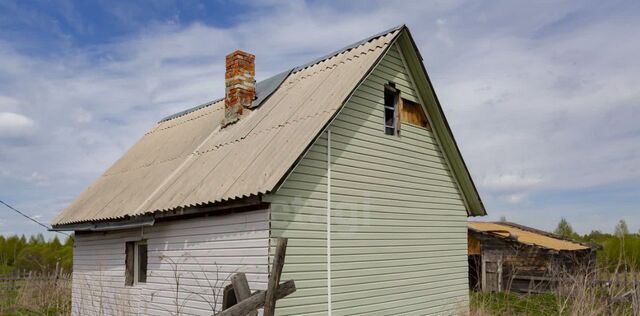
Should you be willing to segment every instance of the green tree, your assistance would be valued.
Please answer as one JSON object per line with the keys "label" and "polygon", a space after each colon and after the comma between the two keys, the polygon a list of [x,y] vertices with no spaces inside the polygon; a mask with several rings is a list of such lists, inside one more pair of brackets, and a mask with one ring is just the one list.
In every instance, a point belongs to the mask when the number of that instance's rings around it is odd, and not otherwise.
{"label": "green tree", "polygon": [[63,270],[67,272],[71,272],[73,261],[72,257],[74,240],[73,236],[67,238],[63,244],[57,236],[47,241],[41,233],[27,238],[24,236],[0,236],[0,275],[10,273],[14,271],[53,271],[58,263]]}
{"label": "green tree", "polygon": [[567,220],[563,217],[562,217],[555,230],[554,229],[554,234],[567,238],[572,238],[577,239],[575,238],[579,237],[577,233],[576,234],[572,227]]}
{"label": "green tree", "polygon": [[629,235],[629,230],[625,220],[623,219],[621,219],[616,226],[614,232],[616,236],[620,238],[624,238],[627,235]]}

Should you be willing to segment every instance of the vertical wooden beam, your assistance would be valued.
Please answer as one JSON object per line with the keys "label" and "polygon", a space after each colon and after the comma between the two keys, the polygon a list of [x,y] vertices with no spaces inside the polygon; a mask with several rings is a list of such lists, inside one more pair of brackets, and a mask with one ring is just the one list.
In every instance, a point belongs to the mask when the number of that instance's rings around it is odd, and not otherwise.
{"label": "vertical wooden beam", "polygon": [[[237,301],[237,302],[241,302],[246,299],[248,299],[251,295],[250,288],[245,274],[240,272],[241,273],[237,273],[231,277],[231,281]],[[257,316],[258,312],[254,310],[246,314],[249,316]]]}
{"label": "vertical wooden beam", "polygon": [[497,292],[499,292],[503,291],[503,268],[502,255],[500,255],[500,256],[497,260]]}
{"label": "vertical wooden beam", "polygon": [[481,255],[481,291],[483,292],[487,292],[486,272],[486,260],[485,255],[483,252]]}
{"label": "vertical wooden beam", "polygon": [[285,259],[286,249],[288,240],[285,238],[278,238],[277,243],[276,250],[272,267],[271,272],[269,276],[269,280],[265,298],[264,312],[264,316],[274,316],[276,300],[277,298],[277,291]]}

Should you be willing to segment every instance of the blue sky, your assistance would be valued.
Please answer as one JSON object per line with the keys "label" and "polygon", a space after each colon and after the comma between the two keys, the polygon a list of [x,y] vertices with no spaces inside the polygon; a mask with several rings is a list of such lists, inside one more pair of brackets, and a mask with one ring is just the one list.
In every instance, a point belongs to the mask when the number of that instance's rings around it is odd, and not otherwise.
{"label": "blue sky", "polygon": [[[549,230],[564,216],[582,233],[595,229],[611,231],[618,220],[625,219],[633,231],[640,230],[640,74],[638,30],[640,26],[640,3],[629,1],[547,1],[525,2],[501,1],[347,1],[343,2],[305,1],[145,1],[0,1],[0,199],[47,223],[163,116],[223,96],[224,55],[238,47],[256,54],[258,80],[300,64],[395,25],[405,23],[411,28],[446,114],[492,220],[505,216],[510,220]],[[0,234],[39,233],[41,228],[0,207]]]}

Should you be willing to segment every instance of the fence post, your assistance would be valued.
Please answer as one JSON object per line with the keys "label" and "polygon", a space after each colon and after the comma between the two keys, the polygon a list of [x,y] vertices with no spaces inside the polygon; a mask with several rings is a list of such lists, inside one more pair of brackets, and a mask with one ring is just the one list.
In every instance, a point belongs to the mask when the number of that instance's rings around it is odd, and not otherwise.
{"label": "fence post", "polygon": [[[231,281],[236,297],[238,303],[250,297],[251,293],[250,289],[245,273],[239,272],[241,273],[237,273],[231,277]],[[257,316],[259,312],[255,311],[252,311],[246,315],[250,316]]]}
{"label": "fence post", "polygon": [[54,285],[57,286],[58,278],[59,280],[60,270],[60,261],[58,260],[56,261],[55,272],[54,281]]}
{"label": "fence post", "polygon": [[285,238],[278,238],[273,263],[270,274],[265,298],[264,311],[264,316],[273,316],[275,311],[276,297],[276,291],[277,291],[285,259],[287,244],[288,240]]}

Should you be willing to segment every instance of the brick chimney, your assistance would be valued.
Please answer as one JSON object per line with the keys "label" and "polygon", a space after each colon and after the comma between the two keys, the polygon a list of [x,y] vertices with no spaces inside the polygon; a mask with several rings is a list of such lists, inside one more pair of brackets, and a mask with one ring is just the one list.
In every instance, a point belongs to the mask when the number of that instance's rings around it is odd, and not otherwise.
{"label": "brick chimney", "polygon": [[223,126],[231,124],[239,120],[244,108],[250,106],[252,102],[256,97],[255,72],[255,56],[251,54],[237,50],[226,56],[225,91],[225,117],[223,121]]}

